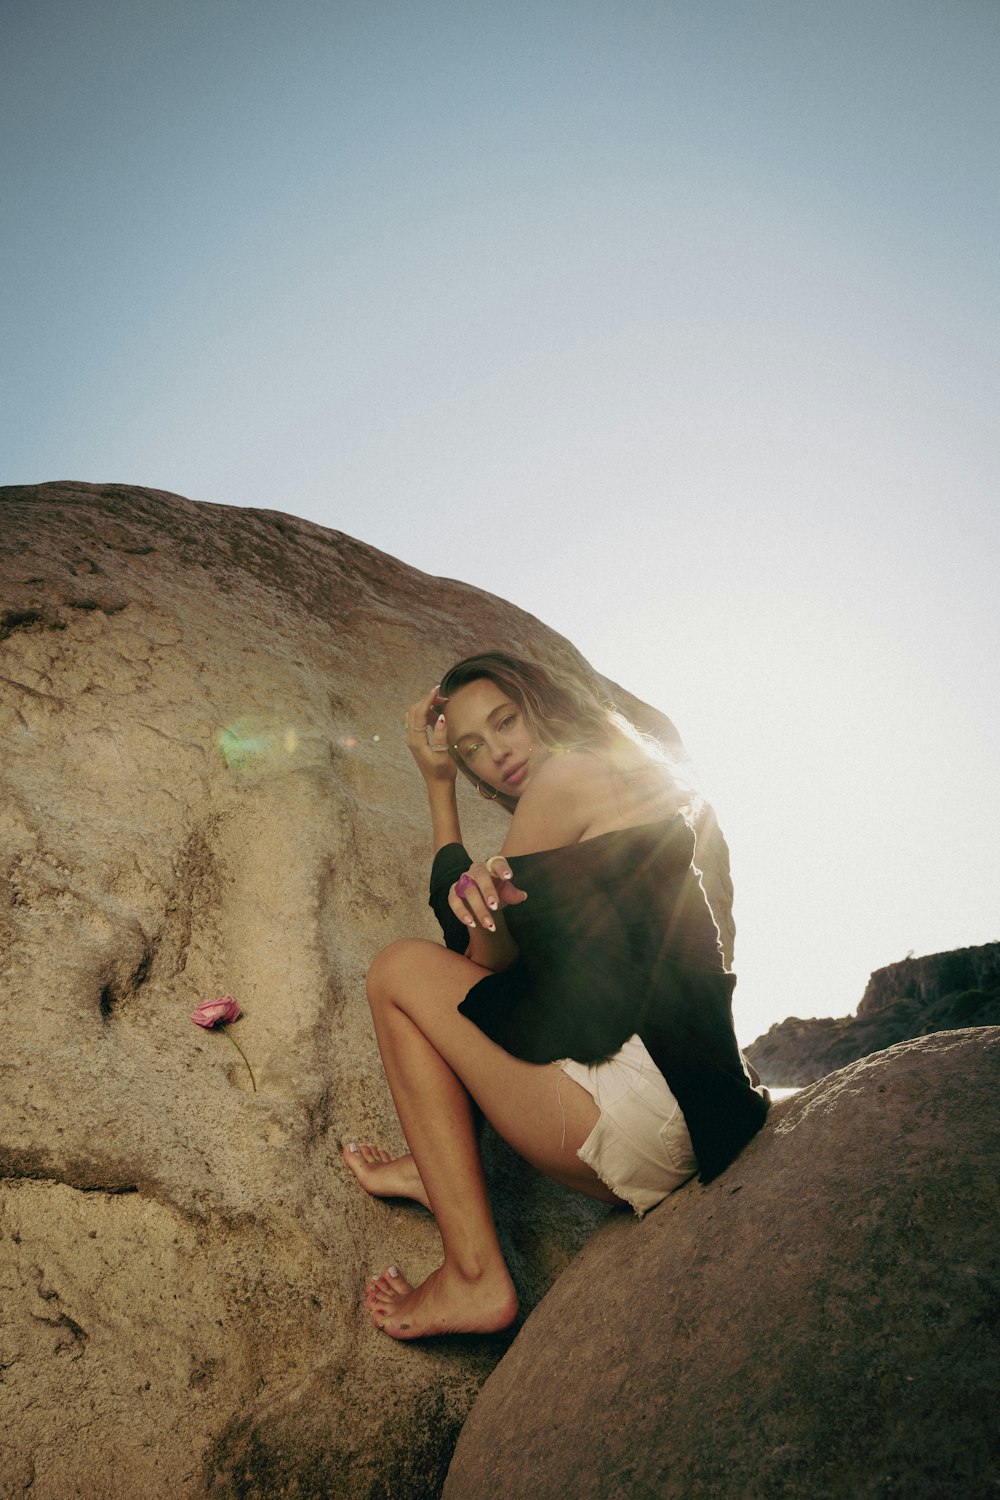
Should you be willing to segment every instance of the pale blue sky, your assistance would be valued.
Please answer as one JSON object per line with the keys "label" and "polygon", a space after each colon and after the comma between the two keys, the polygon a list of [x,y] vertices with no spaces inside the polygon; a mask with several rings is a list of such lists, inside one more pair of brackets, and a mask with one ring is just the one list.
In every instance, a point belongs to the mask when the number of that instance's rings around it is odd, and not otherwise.
{"label": "pale blue sky", "polygon": [[738,1026],[745,1040],[779,1017],[852,1010],[871,969],[906,955],[1000,939],[997,489],[1000,6],[993,1],[747,0],[519,4],[321,3],[317,0],[4,0],[0,7],[0,118],[2,129],[0,483],[72,479],[148,484],[206,501],[273,507],[346,531],[430,572],[456,576],[512,599],[573,639],[596,666],[670,713],[694,754],[732,846],[738,916]]}

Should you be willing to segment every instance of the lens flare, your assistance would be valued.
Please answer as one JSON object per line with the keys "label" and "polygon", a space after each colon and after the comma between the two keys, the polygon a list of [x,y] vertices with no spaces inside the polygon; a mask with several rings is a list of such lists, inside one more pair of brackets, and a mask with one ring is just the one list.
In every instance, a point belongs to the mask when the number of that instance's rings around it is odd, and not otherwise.
{"label": "lens flare", "polygon": [[278,718],[265,715],[246,715],[218,731],[215,742],[228,768],[240,772],[275,772],[328,762],[331,746],[349,752],[380,744],[380,734],[366,735],[351,730],[329,738],[327,734],[303,730]]}
{"label": "lens flare", "polygon": [[260,715],[243,717],[219,731],[217,738],[218,748],[229,769],[241,771],[283,768],[299,758],[304,748],[304,739],[297,727]]}

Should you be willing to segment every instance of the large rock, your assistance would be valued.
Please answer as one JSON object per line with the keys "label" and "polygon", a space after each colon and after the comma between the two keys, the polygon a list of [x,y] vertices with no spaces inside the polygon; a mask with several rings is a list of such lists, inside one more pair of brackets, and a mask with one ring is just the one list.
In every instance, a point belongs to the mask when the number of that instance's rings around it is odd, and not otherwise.
{"label": "large rock", "polygon": [[[345,536],[275,513],[194,504],[175,496],[117,486],[55,485],[0,491],[0,1007],[0,1496],[87,1497],[436,1496],[462,1419],[503,1345],[490,1339],[401,1347],[372,1332],[359,1298],[367,1275],[394,1259],[419,1278],[439,1259],[437,1232],[421,1208],[380,1204],[361,1195],[339,1159],[340,1140],[358,1135],[401,1145],[364,1001],[364,972],[375,951],[399,934],[436,934],[424,901],[429,848],[424,791],[403,743],[402,712],[465,648],[497,646],[574,665],[574,648],[519,609],[454,581],[429,578]],[[502,1237],[526,1308],[533,1306],[602,1216],[602,1210],[519,1166],[494,1142],[490,1152]],[[226,1036],[200,1032],[187,1018],[198,1000],[233,993],[246,1012],[233,1031],[254,1069],[259,1092]],[[707,817],[699,854],[726,938],[731,943],[725,846]],[[501,843],[506,818],[463,787],[466,837],[481,854]],[[676,740],[668,721],[613,687],[614,698],[645,727]]]}
{"label": "large rock", "polygon": [[1000,942],[920,957],[910,957],[873,972],[855,1015],[841,1018],[800,1019],[794,1016],[775,1024],[745,1050],[765,1085],[804,1086],[851,1062],[912,1037],[977,1025],[1000,1025]]}
{"label": "large rock", "polygon": [[445,1500],[634,1500],[983,1500],[998,1493],[997,1414],[1000,1409],[1000,1242],[996,1233],[1000,1206],[1000,1027],[909,1041],[847,1068],[774,1107],[769,1124],[722,1177],[705,1189],[691,1182],[640,1223],[618,1218],[599,1230],[533,1314],[482,1392],[461,1436],[444,1491]]}

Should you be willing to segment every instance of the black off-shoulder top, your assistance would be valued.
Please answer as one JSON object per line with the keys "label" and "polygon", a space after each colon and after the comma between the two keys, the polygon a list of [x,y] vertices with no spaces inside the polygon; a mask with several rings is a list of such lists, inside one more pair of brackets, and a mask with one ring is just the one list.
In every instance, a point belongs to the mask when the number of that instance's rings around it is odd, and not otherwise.
{"label": "black off-shoulder top", "polygon": [[[518,1058],[542,1064],[566,1057],[590,1063],[610,1056],[632,1035],[638,1033],[683,1110],[704,1184],[718,1175],[764,1123],[769,1101],[765,1090],[753,1088],[732,1030],[732,994],[736,977],[725,969],[719,936],[693,857],[695,842],[692,827],[679,816],[602,835],[577,844],[507,859],[517,886],[527,892],[528,899],[503,911],[520,956],[513,966],[476,983],[458,1009],[496,1042]],[[469,931],[447,907],[448,890],[472,862],[465,848],[456,842],[439,850],[432,868],[430,901],[449,948],[465,952]]]}

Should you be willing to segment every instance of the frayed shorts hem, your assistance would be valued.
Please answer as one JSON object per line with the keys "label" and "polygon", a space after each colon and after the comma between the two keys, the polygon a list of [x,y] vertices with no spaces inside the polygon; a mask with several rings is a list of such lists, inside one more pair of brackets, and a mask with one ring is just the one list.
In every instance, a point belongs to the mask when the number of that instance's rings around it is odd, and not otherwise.
{"label": "frayed shorts hem", "polygon": [[588,1065],[565,1058],[558,1063],[563,1072],[591,1094],[601,1113],[591,1133],[576,1152],[579,1159],[592,1169],[605,1186],[641,1217],[698,1172],[698,1166],[682,1111],[640,1038],[633,1035],[613,1057]]}

